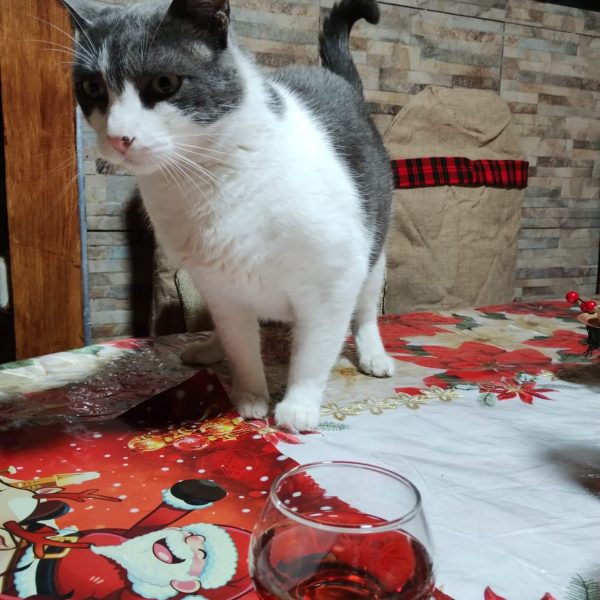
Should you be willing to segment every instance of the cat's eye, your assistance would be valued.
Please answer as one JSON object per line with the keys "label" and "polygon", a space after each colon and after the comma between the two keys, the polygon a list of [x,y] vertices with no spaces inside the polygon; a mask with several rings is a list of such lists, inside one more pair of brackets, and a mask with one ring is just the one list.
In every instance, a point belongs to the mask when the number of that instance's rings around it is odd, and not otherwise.
{"label": "cat's eye", "polygon": [[85,80],[80,83],[81,88],[84,93],[90,98],[95,100],[104,98],[106,95],[106,89],[103,84],[93,79],[88,79],[90,80]]}
{"label": "cat's eye", "polygon": [[167,97],[172,95],[178,91],[181,85],[182,81],[181,77],[173,74],[162,74],[153,78],[150,82],[150,88],[153,93],[154,94],[161,97]]}

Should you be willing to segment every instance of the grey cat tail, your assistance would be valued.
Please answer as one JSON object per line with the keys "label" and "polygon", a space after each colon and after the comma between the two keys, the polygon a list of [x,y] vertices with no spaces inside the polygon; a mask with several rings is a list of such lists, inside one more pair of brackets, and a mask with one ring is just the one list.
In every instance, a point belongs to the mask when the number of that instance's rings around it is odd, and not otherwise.
{"label": "grey cat tail", "polygon": [[361,91],[362,91],[362,83],[351,55],[348,40],[349,34],[355,22],[363,18],[372,24],[378,24],[380,17],[380,11],[376,0],[342,0],[333,7],[323,23],[323,30],[320,36],[320,54],[323,67],[339,75]]}

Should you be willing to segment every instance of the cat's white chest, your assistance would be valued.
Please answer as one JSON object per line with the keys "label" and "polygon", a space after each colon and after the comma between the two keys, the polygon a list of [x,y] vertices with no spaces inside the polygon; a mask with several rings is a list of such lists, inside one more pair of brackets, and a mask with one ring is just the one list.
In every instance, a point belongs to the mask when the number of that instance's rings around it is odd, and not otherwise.
{"label": "cat's white chest", "polygon": [[205,294],[226,296],[254,308],[260,318],[288,321],[293,317],[288,293],[285,286],[286,272],[289,268],[289,257],[281,256],[277,248],[278,240],[271,223],[259,220],[244,207],[243,198],[235,199],[236,192],[232,189],[227,196],[233,208],[221,211],[204,210],[195,202],[190,201],[192,190],[182,189],[187,194],[183,197],[180,189],[163,189],[157,184],[140,186],[146,208],[153,225],[158,242],[164,249],[174,266],[187,271]]}

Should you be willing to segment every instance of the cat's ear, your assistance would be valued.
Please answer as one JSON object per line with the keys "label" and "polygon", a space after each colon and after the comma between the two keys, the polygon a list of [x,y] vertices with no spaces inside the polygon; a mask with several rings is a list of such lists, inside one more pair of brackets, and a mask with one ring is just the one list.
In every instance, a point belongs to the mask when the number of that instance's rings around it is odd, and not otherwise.
{"label": "cat's ear", "polygon": [[94,20],[100,11],[99,7],[94,5],[87,0],[62,0],[63,4],[69,13],[73,26],[77,29],[81,30],[88,29],[91,27]]}
{"label": "cat's ear", "polygon": [[218,49],[225,49],[227,45],[230,16],[230,11],[229,0],[172,0],[168,13],[172,17],[190,21],[199,29],[209,33]]}

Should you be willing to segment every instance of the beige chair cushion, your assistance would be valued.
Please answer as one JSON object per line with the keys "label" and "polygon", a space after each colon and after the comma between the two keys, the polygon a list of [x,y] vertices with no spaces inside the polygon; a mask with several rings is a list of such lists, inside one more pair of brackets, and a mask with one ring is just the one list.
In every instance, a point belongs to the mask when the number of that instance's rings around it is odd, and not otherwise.
{"label": "beige chair cushion", "polygon": [[[392,222],[387,247],[388,264],[384,308],[386,313],[483,305],[511,301],[514,293],[514,282],[523,190],[482,187],[446,187],[395,190]],[[432,156],[462,156],[471,159],[523,159],[517,138],[511,131],[511,116],[508,105],[492,92],[431,86],[414,96],[395,118],[384,136],[384,141],[392,159]]]}

